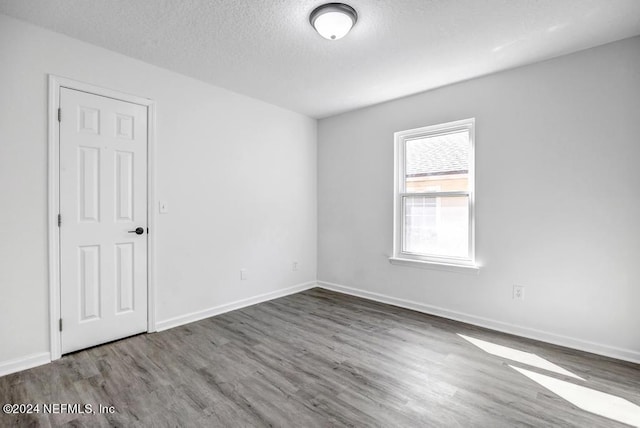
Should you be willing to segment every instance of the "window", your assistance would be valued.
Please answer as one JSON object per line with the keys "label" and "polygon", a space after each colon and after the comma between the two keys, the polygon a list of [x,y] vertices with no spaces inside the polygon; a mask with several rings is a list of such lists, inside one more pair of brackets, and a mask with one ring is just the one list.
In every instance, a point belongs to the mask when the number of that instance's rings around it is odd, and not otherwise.
{"label": "window", "polygon": [[475,267],[474,238],[474,118],[395,133],[395,166],[396,170],[394,232],[394,255],[391,262],[427,262],[439,264]]}

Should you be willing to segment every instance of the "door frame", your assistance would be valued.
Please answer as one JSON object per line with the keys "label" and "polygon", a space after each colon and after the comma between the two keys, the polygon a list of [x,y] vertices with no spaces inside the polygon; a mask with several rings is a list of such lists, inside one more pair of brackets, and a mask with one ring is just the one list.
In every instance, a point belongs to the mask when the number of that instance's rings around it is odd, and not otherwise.
{"label": "door frame", "polygon": [[48,218],[49,306],[50,356],[52,361],[61,358],[61,334],[59,327],[61,307],[60,260],[60,229],[58,225],[60,190],[59,182],[60,166],[59,151],[60,137],[58,115],[61,88],[67,88],[145,106],[147,110],[147,224],[148,229],[147,240],[147,332],[156,332],[155,235],[155,155],[156,121],[155,102],[150,99],[124,93],[67,78],[49,74],[48,79],[49,89],[48,102]]}

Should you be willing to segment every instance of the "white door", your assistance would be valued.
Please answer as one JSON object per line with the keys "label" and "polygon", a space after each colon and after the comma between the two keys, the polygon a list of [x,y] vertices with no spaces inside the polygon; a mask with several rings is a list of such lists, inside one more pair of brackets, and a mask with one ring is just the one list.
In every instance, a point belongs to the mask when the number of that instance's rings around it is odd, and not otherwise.
{"label": "white door", "polygon": [[140,105],[61,87],[60,96],[61,119],[60,124],[60,225],[61,343],[62,354],[147,331],[147,108]]}

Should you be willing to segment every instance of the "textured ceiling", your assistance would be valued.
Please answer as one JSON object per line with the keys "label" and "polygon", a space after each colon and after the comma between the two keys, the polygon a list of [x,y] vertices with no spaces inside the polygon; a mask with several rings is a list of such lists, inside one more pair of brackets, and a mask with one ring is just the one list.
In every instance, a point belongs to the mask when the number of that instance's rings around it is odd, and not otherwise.
{"label": "textured ceiling", "polygon": [[308,21],[309,12],[324,2],[313,0],[0,0],[0,12],[162,67],[317,118],[324,117],[497,71],[553,57],[640,34],[640,0],[347,0],[359,13],[359,21],[348,36],[338,41],[325,40],[315,33]]}

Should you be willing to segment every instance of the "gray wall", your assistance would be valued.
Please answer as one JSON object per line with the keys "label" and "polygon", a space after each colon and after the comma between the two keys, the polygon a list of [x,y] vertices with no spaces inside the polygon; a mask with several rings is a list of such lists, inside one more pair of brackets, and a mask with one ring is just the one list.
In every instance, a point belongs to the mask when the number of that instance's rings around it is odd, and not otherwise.
{"label": "gray wall", "polygon": [[[638,127],[640,120],[640,38],[633,38],[552,60],[488,76],[319,121],[318,141],[319,279],[340,289],[520,334],[640,361],[640,222],[640,141]],[[482,266],[478,275],[396,266],[388,262],[392,249],[393,181],[393,132],[471,117],[476,117],[477,213],[477,259]],[[513,284],[526,286],[524,302],[512,300]]]}
{"label": "gray wall", "polygon": [[[0,373],[8,361],[49,353],[47,234],[47,73],[51,73],[127,93],[154,99],[157,105],[157,198],[168,201],[171,212],[157,216],[157,319],[158,323],[311,281],[316,279],[316,164],[316,120],[179,75],[109,51],[0,15],[0,193],[2,208],[0,212]],[[250,279],[240,282],[240,268],[247,268]],[[299,271],[292,271],[292,261],[299,261]]]}

